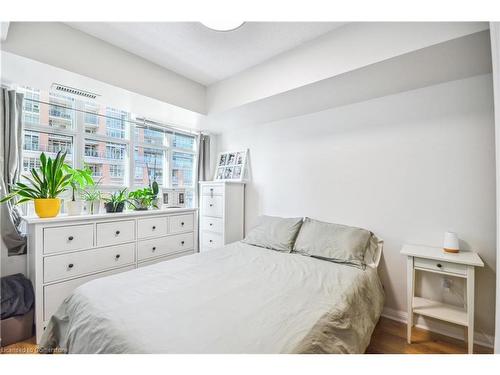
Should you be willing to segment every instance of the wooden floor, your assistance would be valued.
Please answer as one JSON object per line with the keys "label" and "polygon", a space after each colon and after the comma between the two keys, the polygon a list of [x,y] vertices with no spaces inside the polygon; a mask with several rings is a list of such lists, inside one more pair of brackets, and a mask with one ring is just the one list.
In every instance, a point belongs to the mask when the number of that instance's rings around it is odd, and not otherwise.
{"label": "wooden floor", "polygon": [[[406,341],[406,325],[402,323],[382,317],[379,322],[374,331],[371,342],[366,352],[372,354],[464,354],[467,352],[465,342],[445,336],[437,334],[418,328],[413,328],[412,338],[413,342],[410,346]],[[35,354],[37,349],[34,337],[29,340],[1,348],[0,349],[0,354]],[[474,353],[487,354],[492,354],[492,349],[475,345]]]}
{"label": "wooden floor", "polygon": [[[412,331],[412,345],[406,343],[406,324],[382,317],[381,318],[375,329],[369,346],[365,353],[380,354],[467,354],[466,342],[414,327]],[[492,349],[476,345],[474,348],[474,353],[483,354],[492,354]]]}

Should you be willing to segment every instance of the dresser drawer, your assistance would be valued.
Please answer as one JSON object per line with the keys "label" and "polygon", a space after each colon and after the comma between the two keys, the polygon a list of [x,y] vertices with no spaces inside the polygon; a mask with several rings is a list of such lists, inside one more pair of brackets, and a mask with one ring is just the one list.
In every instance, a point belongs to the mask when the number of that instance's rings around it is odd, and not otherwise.
{"label": "dresser drawer", "polygon": [[186,214],[188,215],[171,216],[169,219],[170,233],[176,233],[181,232],[192,231],[194,222],[192,214]]}
{"label": "dresser drawer", "polygon": [[184,234],[181,234],[141,241],[138,244],[138,261],[150,258],[169,254],[179,252],[183,250],[189,250],[193,249],[194,243],[194,237],[193,233],[188,233]]}
{"label": "dresser drawer", "polygon": [[134,269],[134,266],[129,266],[114,270],[103,272],[96,274],[54,284],[44,287],[44,299],[43,320],[47,322],[68,295],[69,296],[72,291],[81,285],[92,280],[130,270]]}
{"label": "dresser drawer", "polygon": [[152,259],[139,263],[138,267],[140,268],[162,262],[170,260],[184,256],[194,254],[194,250],[188,250],[190,251],[181,252],[161,257]]}
{"label": "dresser drawer", "polygon": [[134,247],[136,246],[132,243],[129,244],[89,250],[78,252],[47,257],[44,258],[44,282],[49,282],[94,272],[97,272],[133,263],[135,260]]}
{"label": "dresser drawer", "polygon": [[207,197],[209,196],[205,197],[202,197],[202,215],[205,216],[218,217],[222,217],[223,215],[223,200],[221,196]]}
{"label": "dresser drawer", "polygon": [[121,221],[101,223],[97,223],[97,237],[96,241],[98,246],[111,245],[135,240],[135,224],[133,220],[129,221]]}
{"label": "dresser drawer", "polygon": [[222,235],[220,234],[209,232],[203,232],[202,235],[202,245],[203,249],[210,249],[222,247],[224,244]]}
{"label": "dresser drawer", "polygon": [[207,231],[214,232],[222,234],[223,232],[223,220],[220,218],[210,217],[206,216],[202,216],[201,219],[201,226],[202,230]]}
{"label": "dresser drawer", "polygon": [[168,233],[167,228],[167,217],[153,217],[155,218],[139,219],[138,222],[138,229],[137,234],[139,239],[144,238],[156,236],[163,236]]}
{"label": "dresser drawer", "polygon": [[61,227],[47,228],[43,229],[43,248],[45,254],[67,251],[86,249],[93,247],[94,237],[93,224],[86,224],[84,225],[78,225]]}
{"label": "dresser drawer", "polygon": [[216,195],[220,196],[223,195],[224,191],[224,186],[220,185],[211,185],[207,186],[203,186],[202,189],[202,195],[205,196],[212,196]]}
{"label": "dresser drawer", "polygon": [[430,259],[423,258],[419,258],[415,257],[414,260],[414,267],[433,271],[437,271],[441,272],[452,273],[465,276],[467,273],[467,266],[465,265],[455,263],[439,261]]}

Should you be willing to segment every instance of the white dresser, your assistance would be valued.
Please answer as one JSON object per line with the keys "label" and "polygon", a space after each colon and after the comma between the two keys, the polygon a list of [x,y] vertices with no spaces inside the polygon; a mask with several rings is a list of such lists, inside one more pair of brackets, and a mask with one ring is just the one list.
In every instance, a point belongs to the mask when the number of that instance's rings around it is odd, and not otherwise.
{"label": "white dresser", "polygon": [[220,247],[226,244],[243,239],[244,235],[244,192],[245,184],[240,182],[229,182],[208,181],[204,182],[200,182],[200,251],[204,251]]}
{"label": "white dresser", "polygon": [[87,281],[197,252],[197,209],[166,209],[165,210],[135,211],[121,213],[72,216],[61,215],[55,218],[43,219],[36,217],[24,217],[28,232],[28,276],[32,282],[35,292],[35,318],[37,343],[49,319],[70,292]]}

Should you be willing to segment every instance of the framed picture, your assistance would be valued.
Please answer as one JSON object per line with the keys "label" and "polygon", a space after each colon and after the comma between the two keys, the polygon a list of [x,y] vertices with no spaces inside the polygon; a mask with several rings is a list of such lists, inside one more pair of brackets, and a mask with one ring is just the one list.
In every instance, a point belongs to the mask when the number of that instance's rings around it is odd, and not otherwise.
{"label": "framed picture", "polygon": [[217,160],[217,168],[215,173],[214,180],[231,181],[244,181],[246,177],[247,160],[248,150],[238,151],[226,152],[220,153]]}

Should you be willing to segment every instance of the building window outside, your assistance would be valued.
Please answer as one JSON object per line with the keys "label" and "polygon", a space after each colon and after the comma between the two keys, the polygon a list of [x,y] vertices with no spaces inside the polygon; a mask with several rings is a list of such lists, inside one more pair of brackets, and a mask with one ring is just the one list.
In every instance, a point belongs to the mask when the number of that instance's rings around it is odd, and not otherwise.
{"label": "building window outside", "polygon": [[[146,186],[155,180],[162,186],[183,187],[187,188],[187,197],[193,196],[194,165],[196,160],[195,137],[187,134],[176,133],[167,128],[138,126],[130,120],[130,114],[124,111],[107,107],[101,107],[96,103],[79,101],[70,96],[60,93],[42,92],[26,87],[25,96],[23,117],[24,127],[23,171],[28,172],[31,168],[39,168],[39,156],[43,151],[53,158],[58,151],[67,152],[66,162],[79,168],[87,165],[92,171],[94,178],[99,181],[102,189],[112,191],[125,187],[131,189]],[[73,160],[76,144],[83,144],[83,159]],[[133,154],[130,150],[130,143],[134,144]],[[132,173],[132,187],[128,178]],[[133,164],[129,159],[132,153],[134,160]],[[130,134],[134,136],[133,140],[128,139]]]}

